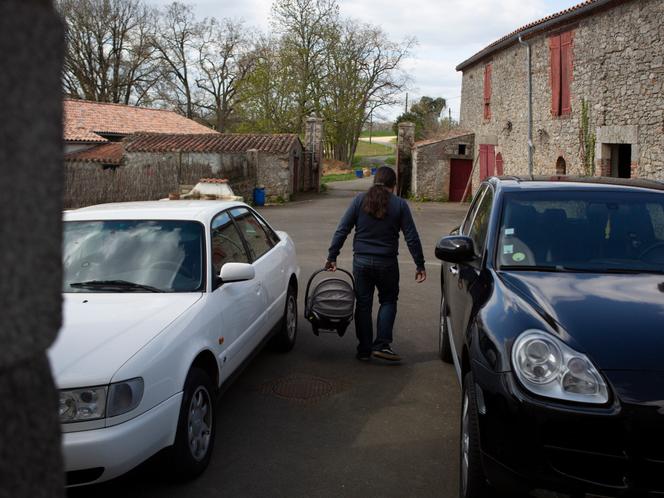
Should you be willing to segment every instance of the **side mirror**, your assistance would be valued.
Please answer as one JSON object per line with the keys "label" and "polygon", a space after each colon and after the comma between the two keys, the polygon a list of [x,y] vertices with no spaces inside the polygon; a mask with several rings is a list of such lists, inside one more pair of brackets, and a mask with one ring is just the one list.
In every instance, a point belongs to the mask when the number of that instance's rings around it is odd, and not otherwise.
{"label": "side mirror", "polygon": [[475,258],[474,245],[471,238],[464,236],[455,235],[444,237],[436,244],[435,253],[436,257],[441,260],[454,263],[463,263],[471,261]]}
{"label": "side mirror", "polygon": [[219,277],[223,283],[239,282],[243,281],[252,280],[255,276],[255,271],[252,265],[245,263],[230,262],[223,265],[220,272]]}

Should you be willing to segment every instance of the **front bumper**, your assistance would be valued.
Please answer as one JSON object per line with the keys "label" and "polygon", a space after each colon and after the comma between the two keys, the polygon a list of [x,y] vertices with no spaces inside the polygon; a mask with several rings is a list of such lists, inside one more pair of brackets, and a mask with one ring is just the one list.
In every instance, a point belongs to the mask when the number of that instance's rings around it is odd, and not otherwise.
{"label": "front bumper", "polygon": [[484,468],[490,481],[499,488],[512,488],[543,489],[565,493],[591,493],[604,496],[627,496],[664,497],[664,416],[656,406],[615,402],[607,407],[592,407],[549,402],[530,396],[517,383],[511,373],[496,374],[476,363],[473,368],[476,384],[481,390],[478,404],[484,404],[479,416],[480,438]]}
{"label": "front bumper", "polygon": [[68,481],[68,485],[72,486],[102,482],[124,474],[162,449],[173,444],[176,432],[182,397],[182,393],[178,393],[170,398],[137,417],[114,426],[99,429],[76,432],[62,433],[62,447]]}

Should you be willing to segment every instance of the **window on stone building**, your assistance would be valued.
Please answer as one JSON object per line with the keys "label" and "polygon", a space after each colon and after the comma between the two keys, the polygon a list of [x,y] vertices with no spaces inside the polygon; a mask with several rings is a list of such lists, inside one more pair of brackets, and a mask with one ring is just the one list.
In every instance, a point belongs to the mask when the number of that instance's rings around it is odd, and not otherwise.
{"label": "window on stone building", "polygon": [[458,155],[465,155],[466,153],[466,144],[459,144],[458,147]]}
{"label": "window on stone building", "polygon": [[491,95],[492,67],[492,63],[487,63],[484,68],[484,90],[483,94],[484,98],[484,120],[491,120]]}
{"label": "window on stone building", "polygon": [[553,116],[571,115],[571,94],[570,90],[572,77],[573,63],[572,44],[573,36],[573,31],[567,31],[549,37],[550,59],[550,73],[551,93],[552,97],[551,102],[551,112]]}
{"label": "window on stone building", "polygon": [[566,162],[562,156],[559,156],[556,162],[556,175],[561,176],[566,175]]}

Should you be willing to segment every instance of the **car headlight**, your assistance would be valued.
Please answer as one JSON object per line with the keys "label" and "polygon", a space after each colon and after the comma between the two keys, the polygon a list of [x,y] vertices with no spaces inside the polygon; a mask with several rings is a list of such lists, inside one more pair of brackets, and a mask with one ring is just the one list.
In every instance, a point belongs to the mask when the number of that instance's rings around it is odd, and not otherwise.
{"label": "car headlight", "polygon": [[518,337],[514,344],[512,352],[512,360],[516,376],[526,389],[541,396],[569,401],[599,404],[607,403],[609,398],[607,386],[599,372],[588,358],[583,354],[577,352],[552,335],[538,330],[527,330]]}
{"label": "car headlight", "polygon": [[107,387],[95,387],[60,391],[59,410],[60,419],[61,423],[79,422],[93,420],[103,418],[105,414]]}
{"label": "car headlight", "polygon": [[60,390],[59,411],[61,423],[82,422],[120,415],[132,410],[139,404],[143,394],[143,378],[133,379],[104,386],[65,390]]}

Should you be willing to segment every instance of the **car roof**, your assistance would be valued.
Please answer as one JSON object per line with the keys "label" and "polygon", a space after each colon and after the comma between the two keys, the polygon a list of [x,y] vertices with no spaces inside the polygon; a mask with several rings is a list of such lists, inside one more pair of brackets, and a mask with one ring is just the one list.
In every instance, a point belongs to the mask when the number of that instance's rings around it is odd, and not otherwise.
{"label": "car roof", "polygon": [[144,220],[190,220],[206,223],[222,210],[238,206],[246,206],[245,203],[234,201],[204,200],[163,200],[159,201],[126,202],[95,205],[64,212],[64,221],[107,220],[131,220],[135,219]]}
{"label": "car roof", "polygon": [[606,177],[549,176],[504,176],[502,177],[493,177],[487,180],[496,187],[504,191],[551,190],[607,190],[630,191],[640,191],[644,189],[652,191],[664,191],[664,182],[647,179],[633,179]]}

